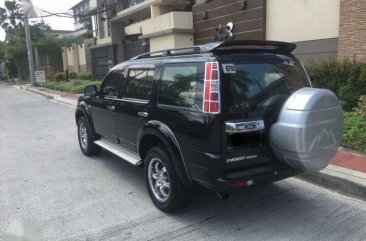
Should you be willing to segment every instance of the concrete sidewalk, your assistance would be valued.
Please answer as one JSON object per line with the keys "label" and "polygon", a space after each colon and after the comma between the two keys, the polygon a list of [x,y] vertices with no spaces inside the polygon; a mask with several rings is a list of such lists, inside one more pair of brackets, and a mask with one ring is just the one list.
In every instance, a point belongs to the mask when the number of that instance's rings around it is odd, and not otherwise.
{"label": "concrete sidewalk", "polygon": [[63,92],[45,88],[30,86],[32,85],[23,85],[19,86],[15,86],[17,87],[33,93],[41,95],[49,99],[52,99],[58,102],[69,105],[73,107],[76,107],[78,98],[82,95],[80,94],[71,94]]}
{"label": "concrete sidewalk", "polygon": [[[319,172],[307,172],[296,177],[318,185],[331,189],[335,191],[361,199],[366,201],[366,154],[353,151],[344,148],[340,148],[338,153],[336,156],[327,167]],[[71,106],[76,107],[78,97],[79,99],[80,94],[69,94],[62,92],[38,87],[28,86],[22,86],[19,88],[38,94],[45,96],[45,97]]]}

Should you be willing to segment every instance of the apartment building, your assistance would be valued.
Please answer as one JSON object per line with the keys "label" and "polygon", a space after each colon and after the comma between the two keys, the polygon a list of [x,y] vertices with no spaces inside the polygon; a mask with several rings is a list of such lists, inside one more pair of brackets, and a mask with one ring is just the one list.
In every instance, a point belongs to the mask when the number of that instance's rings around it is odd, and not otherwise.
{"label": "apartment building", "polygon": [[344,58],[366,62],[366,23],[365,19],[366,13],[366,1],[346,0],[234,0],[198,0],[193,7],[193,16],[195,33],[194,38],[195,44],[200,44],[228,39],[254,39],[284,41],[296,43],[298,47],[294,52],[302,61]]}
{"label": "apartment building", "polygon": [[[96,11],[96,0],[82,0],[70,8],[73,12],[74,18],[74,26],[75,30],[74,35],[78,37],[83,36],[87,38],[89,38],[93,37],[93,17],[91,14]],[[86,17],[80,17],[84,15],[86,15]]]}
{"label": "apartment building", "polygon": [[68,47],[62,47],[62,54],[64,71],[80,73],[81,72],[90,72],[92,71],[91,66],[90,51],[90,47],[95,45],[95,41],[94,38],[90,38],[92,39],[85,39],[83,43],[81,44],[75,43]]}
{"label": "apartment building", "polygon": [[97,79],[103,78],[111,66],[128,59],[139,54],[150,51],[155,51],[166,48],[170,48],[193,45],[193,32],[194,34],[191,6],[191,2],[186,0],[112,0],[98,2],[97,9],[104,9],[103,14],[99,14],[96,26],[98,34],[95,46],[90,47],[93,73],[93,77]]}
{"label": "apartment building", "polygon": [[339,30],[338,53],[338,58],[341,59],[345,58],[349,59],[353,59],[359,61],[366,62],[366,0],[340,0],[340,23]]}
{"label": "apartment building", "polygon": [[63,68],[65,72],[66,71],[79,73],[80,72],[92,72],[90,52],[90,48],[96,44],[94,37],[96,37],[98,33],[94,27],[97,20],[97,0],[82,0],[72,7],[70,8],[73,12],[74,18],[74,25],[75,31],[63,35],[63,37],[82,38],[85,40],[80,44],[75,43],[70,46],[62,47]]}
{"label": "apartment building", "polygon": [[[81,45],[75,45],[63,48],[64,69],[73,72],[92,71],[93,78],[102,80],[111,66],[145,52],[225,40],[251,39],[285,41],[296,43],[298,47],[294,52],[304,63],[310,60],[333,59],[348,59],[366,62],[366,23],[363,18],[366,14],[366,1],[346,0],[202,0],[191,1],[184,0],[83,0],[73,7],[77,18],[78,13],[90,13],[93,38],[88,39]],[[84,29],[76,22],[75,27],[80,30]]]}

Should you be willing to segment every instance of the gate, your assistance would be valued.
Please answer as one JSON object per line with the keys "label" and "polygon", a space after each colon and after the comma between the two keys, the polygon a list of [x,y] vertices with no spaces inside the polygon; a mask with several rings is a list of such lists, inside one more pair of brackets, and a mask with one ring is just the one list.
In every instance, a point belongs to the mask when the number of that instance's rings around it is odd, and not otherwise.
{"label": "gate", "polygon": [[148,52],[149,52],[149,45],[148,40],[144,40],[138,39],[138,36],[126,36],[124,43],[124,54],[125,60],[128,60],[135,56]]}
{"label": "gate", "polygon": [[91,61],[92,71],[92,78],[95,79],[99,80],[103,80],[104,78],[107,74],[110,68],[114,66],[116,64],[115,49],[116,49],[115,45],[109,45],[107,46],[90,48]]}

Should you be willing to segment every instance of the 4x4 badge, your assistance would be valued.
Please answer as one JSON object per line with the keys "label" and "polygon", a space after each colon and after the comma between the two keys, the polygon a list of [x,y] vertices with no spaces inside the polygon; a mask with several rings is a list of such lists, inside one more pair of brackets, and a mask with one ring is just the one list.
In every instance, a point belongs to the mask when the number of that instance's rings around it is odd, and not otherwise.
{"label": "4x4 badge", "polygon": [[236,69],[234,64],[222,64],[223,72],[226,74],[234,74],[236,73]]}

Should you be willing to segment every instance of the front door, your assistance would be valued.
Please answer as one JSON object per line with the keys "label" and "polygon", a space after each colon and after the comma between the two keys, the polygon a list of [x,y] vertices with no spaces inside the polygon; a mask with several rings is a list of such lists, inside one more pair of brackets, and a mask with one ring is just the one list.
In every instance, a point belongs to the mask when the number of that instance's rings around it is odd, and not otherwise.
{"label": "front door", "polygon": [[124,78],[122,70],[117,70],[110,73],[103,82],[101,86],[100,94],[92,99],[93,101],[91,109],[91,113],[95,130],[99,135],[112,141],[117,143],[117,135],[116,116],[115,112],[117,100],[120,96]]}
{"label": "front door", "polygon": [[134,151],[137,151],[137,141],[138,133],[147,121],[149,113],[152,87],[155,74],[154,66],[132,66],[129,68],[125,91],[122,98],[118,101],[118,105],[116,106],[117,124],[117,131],[120,144]]}

